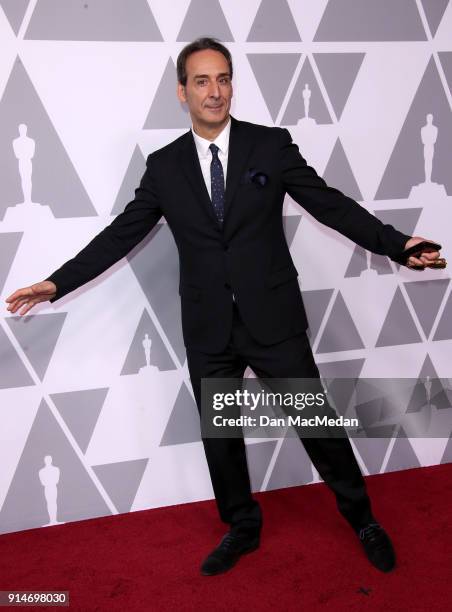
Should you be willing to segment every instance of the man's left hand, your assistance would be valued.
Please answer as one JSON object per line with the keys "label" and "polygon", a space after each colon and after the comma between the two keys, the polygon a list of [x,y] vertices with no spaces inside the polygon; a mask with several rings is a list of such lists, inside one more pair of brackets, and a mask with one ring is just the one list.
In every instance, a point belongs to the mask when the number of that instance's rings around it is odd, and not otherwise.
{"label": "man's left hand", "polygon": [[[431,262],[441,257],[439,251],[433,251],[422,253],[419,257],[409,256],[407,263],[407,267],[420,267],[424,268]],[[418,244],[424,241],[433,242],[435,241],[420,237],[412,237],[407,241],[405,246],[405,250]]]}

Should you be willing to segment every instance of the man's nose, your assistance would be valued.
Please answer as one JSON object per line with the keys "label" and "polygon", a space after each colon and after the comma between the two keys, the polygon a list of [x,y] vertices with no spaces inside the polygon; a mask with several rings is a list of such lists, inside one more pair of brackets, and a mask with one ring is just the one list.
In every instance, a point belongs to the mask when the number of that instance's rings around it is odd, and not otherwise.
{"label": "man's nose", "polygon": [[211,82],[209,86],[209,96],[212,97],[216,98],[220,97],[220,90],[219,86],[217,82]]}

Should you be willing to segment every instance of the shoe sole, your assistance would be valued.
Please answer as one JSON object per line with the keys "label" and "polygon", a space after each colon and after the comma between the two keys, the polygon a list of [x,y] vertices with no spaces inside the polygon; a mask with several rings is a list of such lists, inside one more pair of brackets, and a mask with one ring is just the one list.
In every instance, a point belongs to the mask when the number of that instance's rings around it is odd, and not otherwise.
{"label": "shoe sole", "polygon": [[386,573],[388,573],[394,570],[398,566],[394,563],[395,564],[390,567],[386,567],[384,568],[374,564],[374,563],[370,562],[373,566],[374,567],[380,571]]}
{"label": "shoe sole", "polygon": [[258,543],[256,544],[251,546],[242,551],[240,555],[231,565],[224,569],[216,572],[206,572],[202,570],[201,569],[201,574],[205,576],[207,576],[218,575],[226,572],[233,568],[239,560],[242,555],[248,554],[258,549],[260,544]]}

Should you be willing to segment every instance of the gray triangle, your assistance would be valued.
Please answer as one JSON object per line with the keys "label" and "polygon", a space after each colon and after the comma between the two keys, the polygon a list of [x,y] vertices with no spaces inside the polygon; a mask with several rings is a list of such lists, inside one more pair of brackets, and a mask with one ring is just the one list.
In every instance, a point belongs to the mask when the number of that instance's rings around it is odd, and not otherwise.
{"label": "gray triangle", "polygon": [[159,371],[175,370],[176,366],[173,361],[148,312],[144,310],[139,322],[121,372],[121,375],[137,374],[140,370],[146,366],[146,354],[144,345],[149,339],[151,342],[149,357],[149,365],[157,367]]}
{"label": "gray triangle", "polygon": [[314,342],[318,332],[330,300],[333,293],[333,289],[324,289],[320,290],[303,291],[302,295],[305,308],[309,325],[308,330],[308,335],[311,341]]}
{"label": "gray triangle", "polygon": [[[381,395],[382,389],[379,393],[370,385],[365,385],[366,381],[360,380],[357,386],[357,397],[353,416],[358,418],[359,422],[358,431],[364,431],[369,438],[380,437],[385,430],[390,438],[395,430],[395,425],[403,414],[399,413],[404,410],[398,403],[397,407],[398,409],[395,415],[391,403],[387,401],[388,399]],[[378,396],[375,397],[376,391]]]}
{"label": "gray triangle", "polygon": [[452,175],[450,171],[450,143],[452,139],[452,125],[450,108],[433,57],[429,62],[402,127],[374,199],[384,199],[407,198],[413,186],[423,183],[425,179],[423,145],[420,137],[422,128],[426,123],[426,114],[433,114],[433,125],[438,127],[438,136],[435,144],[431,178],[432,182],[444,185],[448,194],[452,196]]}
{"label": "gray triangle", "polygon": [[54,351],[55,346],[60,335],[67,313],[49,313],[51,314],[31,315],[9,317],[5,319],[11,330],[41,381],[43,380],[49,363]]}
{"label": "gray triangle", "polygon": [[413,449],[409,441],[406,437],[398,437],[395,441],[390,457],[385,469],[385,472],[397,471],[419,467],[420,467],[420,464],[416,454]]}
{"label": "gray triangle", "polygon": [[373,399],[367,399],[365,392],[363,394],[362,387],[365,381],[361,380],[356,385],[357,391],[353,409],[353,417],[357,417],[359,421],[357,429],[358,433],[363,432],[370,437],[379,437],[379,433],[386,428],[391,432],[391,436],[395,429],[394,422],[394,416],[388,407],[388,403],[384,396],[375,397],[371,396]]}
{"label": "gray triangle", "polygon": [[317,349],[317,353],[322,353],[360,349],[365,347],[361,339],[343,298],[339,291],[337,296],[327,323]]}
{"label": "gray triangle", "polygon": [[438,54],[445,76],[448,86],[450,92],[452,95],[452,51],[447,51],[443,52],[438,52]]}
{"label": "gray triangle", "polygon": [[289,247],[291,246],[302,217],[302,215],[284,215],[283,219],[284,231],[287,243]]}
{"label": "gray triangle", "polygon": [[419,382],[414,385],[413,392],[407,407],[407,413],[415,413],[420,411],[428,402],[426,388],[423,382]]}
{"label": "gray triangle", "polygon": [[[33,380],[19,357],[2,327],[0,327],[0,389],[14,388],[34,385]],[[5,317],[6,323],[9,319]]]}
{"label": "gray triangle", "polygon": [[303,91],[306,83],[311,91],[309,107],[309,117],[315,120],[316,124],[331,124],[332,120],[310,62],[309,57],[306,57],[301,70],[292,91],[281,121],[281,125],[296,125],[300,119],[304,119],[305,115],[303,96]]}
{"label": "gray triangle", "polygon": [[421,338],[399,287],[397,287],[392,301],[375,346],[377,347],[399,345],[422,342]]}
{"label": "gray triangle", "polygon": [[17,58],[0,102],[0,161],[0,183],[2,187],[2,196],[0,206],[0,219],[4,216],[7,207],[24,201],[17,160],[13,153],[13,142],[19,135],[18,126],[23,123],[28,127],[26,136],[34,140],[35,152],[32,162],[32,200],[43,205],[48,205],[56,218],[69,217],[97,216],[95,209],[65,149],[20,60]]}
{"label": "gray triangle", "polygon": [[270,462],[274,452],[277,441],[266,441],[257,443],[246,444],[246,449],[248,468],[252,491],[257,492],[261,490],[268,468]]}
{"label": "gray triangle", "polygon": [[422,367],[419,373],[418,378],[424,378],[428,376],[432,377],[433,378],[437,378],[437,373],[435,369],[431,360],[430,356],[427,354]]}
{"label": "gray triangle", "polygon": [[265,102],[272,118],[275,121],[280,109],[301,55],[298,53],[248,53],[247,56],[251,67]]}
{"label": "gray triangle", "polygon": [[51,397],[71,433],[74,437],[83,453],[85,453],[87,449],[106,397],[109,388],[100,388],[77,391],[57,393],[51,394]]}
{"label": "gray triangle", "polygon": [[405,287],[417,316],[427,338],[431,331],[435,319],[447,288],[449,284],[449,279],[434,280],[407,282],[403,283]]}
{"label": "gray triangle", "polygon": [[338,138],[324,172],[322,176],[328,185],[333,185],[348,196],[356,200],[363,200],[362,196],[346,155],[339,138]]}
{"label": "gray triangle", "polygon": [[450,293],[448,297],[439,322],[434,335],[433,340],[448,340],[452,339],[452,293]]}
{"label": "gray triangle", "polygon": [[10,272],[20,243],[24,232],[6,232],[0,234],[0,292],[2,292],[7,278]]}
{"label": "gray triangle", "polygon": [[357,379],[361,373],[365,360],[364,358],[360,358],[356,359],[319,363],[318,366],[322,377],[328,379],[340,378]]}
{"label": "gray triangle", "polygon": [[139,459],[115,463],[93,466],[94,471],[114,504],[118,512],[123,513],[130,512],[144,473],[148,463],[149,459]]}
{"label": "gray triangle", "polygon": [[291,42],[302,41],[287,0],[262,0],[257,12],[246,42]]}
{"label": "gray triangle", "polygon": [[434,37],[436,33],[445,11],[448,5],[449,0],[421,0],[422,5],[427,19],[432,37]]}
{"label": "gray triangle", "polygon": [[3,10],[15,34],[17,35],[24,16],[30,0],[0,0],[0,6]]}
{"label": "gray triangle", "polygon": [[158,86],[147,117],[144,124],[143,129],[176,129],[189,128],[191,125],[191,119],[185,104],[180,102],[175,94],[175,84],[177,80],[176,69],[173,60],[169,58],[160,82]]}
{"label": "gray triangle", "polygon": [[144,172],[146,161],[139,147],[137,145],[134,150],[134,151],[123,181],[121,185],[112,210],[110,215],[116,215],[120,213],[124,210],[126,203],[130,202],[135,197],[135,190],[139,184]]}
{"label": "gray triangle", "polygon": [[57,486],[57,521],[72,521],[88,519],[112,514],[87,472],[85,468],[50,411],[46,403],[42,401],[40,405],[0,512],[0,532],[4,533],[44,526],[49,520],[43,485],[40,481],[39,472],[45,465],[44,456],[50,456],[52,465],[60,470],[59,479]]}
{"label": "gray triangle", "polygon": [[367,255],[366,250],[358,245],[356,245],[354,249],[348,266],[345,273],[344,277],[347,278],[359,277],[363,271],[367,270]]}
{"label": "gray triangle", "polygon": [[375,0],[330,0],[318,28],[314,40],[318,41],[408,41],[427,40],[414,0],[391,0],[390,5],[386,2],[375,2]]}
{"label": "gray triangle", "polygon": [[452,463],[452,437],[449,437],[449,439],[444,450],[440,463],[443,464],[448,463]]}
{"label": "gray triangle", "polygon": [[358,451],[361,458],[370,474],[376,474],[380,472],[384,458],[391,440],[387,438],[371,438],[373,437],[360,438],[354,437],[353,441]]}
{"label": "gray triangle", "polygon": [[201,441],[201,435],[199,413],[194,400],[187,387],[184,381],[181,386],[171,414],[160,442],[160,446],[169,446],[197,442]]}
{"label": "gray triangle", "polygon": [[230,29],[220,4],[217,0],[210,0],[206,3],[205,0],[191,0],[185,17],[177,38],[177,42],[184,42],[191,41],[201,36],[207,36],[214,37],[224,42],[234,40]]}
{"label": "gray triangle", "polygon": [[314,58],[334,109],[338,120],[340,120],[343,110],[348,99],[356,78],[365,56],[365,53],[315,53]]}
{"label": "gray triangle", "polygon": [[313,481],[313,473],[312,464],[307,453],[298,437],[288,437],[284,439],[268,483],[267,490],[271,490],[288,487],[301,485],[309,483]]}
{"label": "gray triangle", "polygon": [[323,381],[327,388],[328,398],[332,399],[339,414],[346,416],[351,398],[354,392],[361,372],[364,365],[365,358],[358,359],[319,363],[318,366]]}
{"label": "gray triangle", "polygon": [[379,378],[362,378],[357,382],[355,402],[363,417],[363,425],[368,426],[381,425],[383,421],[403,415],[407,404],[407,392],[413,388],[412,379],[395,381]]}
{"label": "gray triangle", "polygon": [[135,0],[131,2],[113,2],[109,0],[56,0],[39,0],[32,16],[25,38],[37,40],[94,41],[124,41],[137,42],[164,41],[146,0]]}
{"label": "gray triangle", "polygon": [[391,209],[374,211],[377,218],[385,224],[391,224],[400,231],[411,236],[413,235],[422,210],[422,208],[407,208],[405,209]]}
{"label": "gray triangle", "polygon": [[127,258],[146,297],[156,315],[180,362],[184,362],[186,353],[182,334],[181,319],[181,308],[179,294],[179,261],[177,248],[172,234],[167,224],[158,224],[144,239],[141,244],[136,247],[128,254]]}

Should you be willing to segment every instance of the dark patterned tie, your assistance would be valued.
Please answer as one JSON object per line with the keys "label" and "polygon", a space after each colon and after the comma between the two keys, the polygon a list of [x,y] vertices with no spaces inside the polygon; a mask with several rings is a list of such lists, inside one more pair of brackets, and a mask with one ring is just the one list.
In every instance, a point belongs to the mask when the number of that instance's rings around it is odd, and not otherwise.
{"label": "dark patterned tie", "polygon": [[212,153],[212,159],[210,168],[211,178],[211,196],[212,204],[219,222],[221,224],[223,223],[224,213],[224,198],[225,194],[224,183],[224,177],[222,164],[218,157],[219,147],[213,143],[209,147]]}

